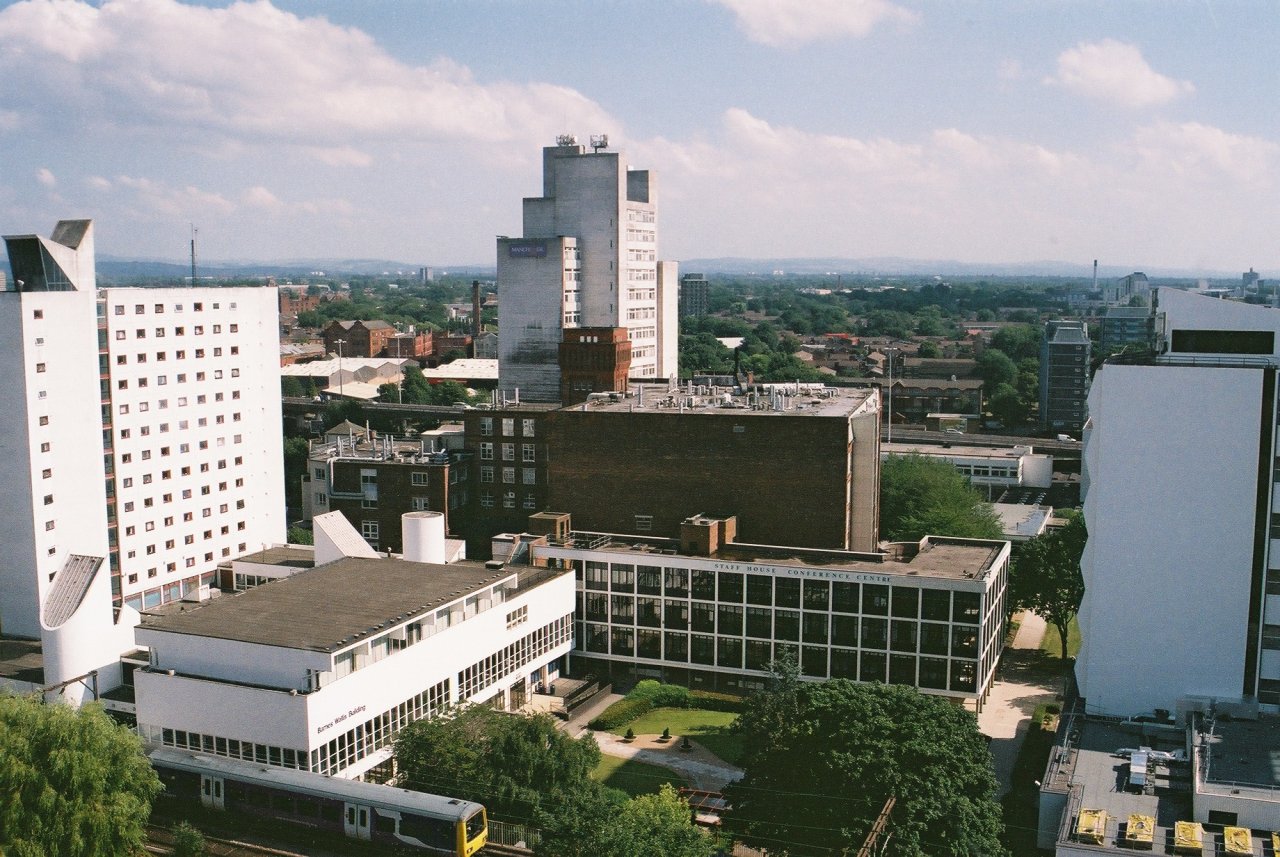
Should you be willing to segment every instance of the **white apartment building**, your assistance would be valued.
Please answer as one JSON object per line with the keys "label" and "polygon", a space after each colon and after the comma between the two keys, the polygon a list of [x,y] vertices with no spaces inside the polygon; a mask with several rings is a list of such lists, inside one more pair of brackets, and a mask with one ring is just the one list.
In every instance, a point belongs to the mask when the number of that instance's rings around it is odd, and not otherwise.
{"label": "white apartment building", "polygon": [[38,642],[43,669],[44,686],[77,701],[120,682],[119,655],[131,648],[137,608],[177,599],[211,582],[219,561],[263,544],[283,541],[285,535],[275,292],[267,288],[96,289],[92,221],[60,221],[49,240],[31,234],[4,238],[15,277],[0,295],[0,326],[14,356],[0,368],[0,379],[12,396],[0,432],[0,483],[6,490],[6,513],[0,521],[0,636]]}
{"label": "white apartment building", "polygon": [[649,171],[628,169],[622,153],[608,151],[595,139],[590,153],[571,136],[561,136],[555,146],[543,149],[543,195],[523,200],[523,237],[497,239],[498,288],[501,295],[499,355],[501,387],[519,390],[528,401],[557,401],[560,393],[558,346],[564,329],[578,327],[626,327],[632,345],[630,375],[638,379],[659,379],[677,372],[678,319],[677,264],[658,260],[656,179]]}
{"label": "white apartment building", "polygon": [[1032,446],[990,447],[962,445],[911,444],[898,442],[881,444],[881,461],[892,455],[918,455],[946,461],[954,466],[976,487],[986,489],[988,497],[998,496],[999,491],[1010,488],[1048,488],[1052,485],[1053,459],[1051,455],[1035,453]]}
{"label": "white apartment building", "polygon": [[1090,394],[1083,463],[1084,509],[1089,536],[1082,563],[1086,591],[1079,615],[1083,644],[1075,667],[1079,688],[1090,714],[1129,715],[1161,708],[1174,711],[1185,697],[1260,705],[1263,710],[1280,711],[1280,469],[1277,465],[1277,368],[1280,364],[1280,311],[1161,288],[1155,292],[1156,357],[1108,360],[1096,374]]}
{"label": "white apartment building", "polygon": [[213,582],[218,563],[264,545],[283,542],[286,533],[278,360],[277,301],[274,288],[121,288],[100,291],[99,312],[105,335],[103,432],[111,474],[107,497],[112,538],[111,569],[118,582],[117,599],[136,610],[175,600]]}

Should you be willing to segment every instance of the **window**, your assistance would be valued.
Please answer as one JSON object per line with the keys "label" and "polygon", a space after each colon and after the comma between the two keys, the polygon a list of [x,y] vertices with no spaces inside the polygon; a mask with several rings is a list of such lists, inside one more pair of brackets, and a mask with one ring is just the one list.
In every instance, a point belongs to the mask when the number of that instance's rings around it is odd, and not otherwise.
{"label": "window", "polygon": [[491,442],[482,442],[480,445],[480,456],[482,460],[493,460],[494,456],[494,444]]}
{"label": "window", "polygon": [[411,484],[414,486],[424,486],[428,485],[428,473],[424,472],[415,472],[411,474]]}
{"label": "window", "polygon": [[491,436],[493,433],[493,418],[489,417],[482,417],[480,420],[480,434],[486,436]]}
{"label": "window", "polygon": [[532,485],[536,484],[536,470],[533,468],[522,468],[522,483],[526,485]]}
{"label": "window", "polygon": [[515,444],[509,443],[504,443],[502,446],[502,459],[505,461],[513,461],[515,458]]}
{"label": "window", "polygon": [[531,463],[535,461],[535,453],[534,444],[522,444],[522,455],[521,460],[525,463]]}
{"label": "window", "polygon": [[35,309],[33,312],[33,319],[43,319],[43,309]]}
{"label": "window", "polygon": [[535,437],[535,420],[533,419],[527,418],[522,420],[522,433],[524,437]]}
{"label": "window", "polygon": [[36,363],[36,373],[42,373],[46,372],[46,363]]}
{"label": "window", "polygon": [[503,484],[515,484],[515,467],[503,467],[502,472]]}
{"label": "window", "polygon": [[480,469],[480,481],[483,483],[490,483],[494,482],[494,467],[491,465],[482,465]]}
{"label": "window", "polygon": [[361,520],[361,535],[367,540],[373,542],[378,540],[379,536],[379,522],[368,520]]}
{"label": "window", "polygon": [[514,435],[514,418],[502,418],[502,432],[503,436],[510,436]]}

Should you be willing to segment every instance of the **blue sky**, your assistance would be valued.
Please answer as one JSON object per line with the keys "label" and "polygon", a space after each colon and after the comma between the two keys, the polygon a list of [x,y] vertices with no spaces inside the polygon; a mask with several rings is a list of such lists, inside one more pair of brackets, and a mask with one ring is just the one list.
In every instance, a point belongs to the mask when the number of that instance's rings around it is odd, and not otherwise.
{"label": "blue sky", "polygon": [[662,258],[829,256],[935,259],[999,263],[1051,260],[1141,268],[1188,267],[1280,275],[1280,62],[1280,5],[1275,2],[1104,2],[1037,0],[638,0],[469,2],[465,0],[304,0],[192,4],[166,0],[21,0],[0,4],[0,232],[46,234],[60,217],[93,217],[101,254],[181,259],[194,222],[205,259],[382,258],[435,266],[493,263],[495,234],[520,234],[520,198],[540,191],[540,149],[560,133],[606,133],[633,166],[657,171]]}

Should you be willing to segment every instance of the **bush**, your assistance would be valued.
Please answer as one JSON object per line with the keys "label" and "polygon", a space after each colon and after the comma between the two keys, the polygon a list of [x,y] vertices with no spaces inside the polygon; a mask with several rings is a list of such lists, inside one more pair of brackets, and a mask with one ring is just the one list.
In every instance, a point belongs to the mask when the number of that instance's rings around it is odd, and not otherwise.
{"label": "bush", "polygon": [[746,699],[730,694],[701,690],[689,691],[689,698],[688,707],[733,713],[742,713],[746,707]]}
{"label": "bush", "polygon": [[174,857],[200,857],[206,853],[206,845],[205,840],[201,832],[187,821],[179,821],[171,830],[174,840]]}
{"label": "bush", "polygon": [[649,699],[628,697],[614,703],[598,716],[588,723],[588,727],[594,730],[609,730],[630,722],[651,710],[654,706]]}

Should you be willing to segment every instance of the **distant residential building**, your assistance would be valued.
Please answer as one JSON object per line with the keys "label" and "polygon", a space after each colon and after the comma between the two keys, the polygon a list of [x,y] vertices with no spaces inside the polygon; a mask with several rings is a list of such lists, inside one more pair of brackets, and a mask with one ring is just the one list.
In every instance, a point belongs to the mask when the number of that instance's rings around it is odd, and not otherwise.
{"label": "distant residential building", "polygon": [[[941,413],[960,415],[980,416],[983,408],[983,382],[979,379],[899,378],[895,371],[891,394],[888,376],[854,383],[860,386],[874,386],[880,390],[887,410],[892,407],[892,419],[893,423],[924,424],[930,414]],[[882,355],[878,355],[882,363],[886,358]]]}
{"label": "distant residential building", "polygon": [[379,320],[357,321],[333,321],[324,330],[323,335],[326,349],[329,354],[347,357],[357,357],[372,358],[382,354],[389,339],[397,333],[396,329],[389,323]]}
{"label": "distant residential building", "polygon": [[497,361],[498,357],[498,343],[499,339],[498,334],[491,331],[485,331],[475,338],[472,344],[473,345],[474,357],[482,359],[489,359]]}
{"label": "distant residential building", "polygon": [[433,355],[433,335],[431,331],[417,331],[411,330],[403,333],[396,333],[385,339],[384,346],[377,356],[397,358],[425,358]]}
{"label": "distant residential building", "polygon": [[706,316],[708,308],[708,281],[705,274],[695,273],[690,273],[682,276],[680,280],[679,303],[679,318]]}
{"label": "distant residential building", "polygon": [[1260,275],[1251,268],[1248,271],[1242,274],[1242,286],[1246,291],[1255,290],[1259,287],[1260,282]]}
{"label": "distant residential building", "polygon": [[959,358],[932,358],[904,357],[901,362],[901,375],[905,378],[964,379],[975,377],[977,365],[976,360]]}
{"label": "distant residential building", "polygon": [[569,135],[543,150],[543,195],[524,199],[523,236],[497,238],[498,289],[502,297],[499,355],[502,388],[520,391],[525,400],[555,402],[560,394],[559,348],[566,330],[578,327],[624,327],[631,342],[631,375],[637,378],[657,379],[676,375],[678,335],[676,265],[658,261],[657,180],[649,171],[628,169],[622,154],[607,150],[604,138],[596,139],[590,152]]}
{"label": "distant residential building", "polygon": [[1110,353],[1131,345],[1150,347],[1154,333],[1153,323],[1154,317],[1151,309],[1147,307],[1109,306],[1105,310],[1101,320],[1100,347],[1103,353]]}
{"label": "distant residential building", "polygon": [[450,359],[450,355],[459,352],[465,357],[480,357],[481,355],[473,354],[473,338],[471,334],[434,334],[434,356],[438,359]]}
{"label": "distant residential building", "polygon": [[1041,348],[1040,373],[1040,423],[1044,429],[1058,429],[1070,433],[1078,433],[1087,420],[1090,373],[1091,344],[1086,323],[1079,320],[1049,320],[1045,325]]}
{"label": "distant residential building", "polygon": [[1148,278],[1143,272],[1135,272],[1118,279],[1103,287],[1103,302],[1107,305],[1129,305],[1137,297],[1142,305],[1149,305],[1150,301],[1151,286]]}
{"label": "distant residential building", "polygon": [[279,313],[281,317],[295,317],[300,313],[317,309],[321,301],[321,296],[309,294],[309,286],[298,286],[284,285],[279,287]]}

